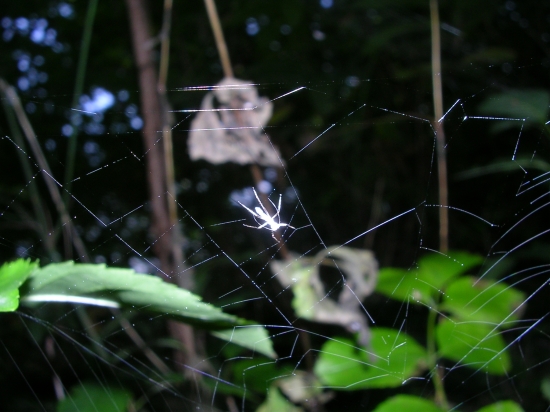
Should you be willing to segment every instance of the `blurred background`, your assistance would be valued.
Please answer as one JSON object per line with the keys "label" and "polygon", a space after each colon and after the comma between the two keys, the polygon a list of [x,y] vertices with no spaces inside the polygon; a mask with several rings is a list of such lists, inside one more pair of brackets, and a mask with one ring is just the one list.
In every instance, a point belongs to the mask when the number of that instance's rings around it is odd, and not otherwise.
{"label": "blurred background", "polygon": [[[278,296],[280,285],[270,280],[267,264],[287,252],[308,256],[331,244],[372,250],[380,267],[411,268],[427,250],[440,250],[440,187],[435,126],[430,4],[427,0],[299,1],[218,1],[217,9],[235,78],[252,82],[261,96],[273,101],[273,114],[264,129],[285,167],[254,167],[232,163],[212,164],[205,160],[191,161],[187,150],[192,119],[209,89],[226,75],[204,3],[173,0],[168,27],[162,1],[140,2],[151,34],[147,48],[156,71],[167,75],[159,101],[162,123],[156,128],[158,146],[149,146],[142,136],[149,112],[144,107],[143,67],[136,63],[129,1],[49,1],[4,2],[1,12],[0,77],[15,90],[53,176],[65,186],[60,190],[75,232],[65,234],[57,203],[51,199],[40,164],[20,129],[21,121],[8,107],[9,95],[3,88],[0,121],[0,261],[29,257],[44,264],[66,260],[130,267],[141,273],[157,274],[171,260],[159,251],[163,231],[156,228],[149,165],[152,147],[167,148],[163,125],[172,131],[173,187],[158,188],[177,202],[178,246],[185,263],[170,272],[180,274],[190,267],[192,290],[208,301],[262,324],[282,323],[275,310],[246,301],[255,288],[241,271],[261,279],[269,296]],[[440,51],[448,198],[448,248],[482,255],[486,260],[479,274],[506,255],[488,276],[493,279],[548,263],[547,209],[530,218],[549,190],[543,174],[550,171],[548,125],[550,46],[550,4],[538,1],[465,1],[445,1],[439,4]],[[548,372],[549,324],[541,322],[514,359],[520,379],[502,378],[525,410],[544,410],[547,405],[539,385]],[[268,231],[243,228],[242,223],[254,225],[251,215],[235,201],[256,207],[250,188],[261,182],[275,204],[282,193],[281,221],[299,229],[285,232],[282,252]],[[33,342],[21,343],[18,364],[48,411],[56,398],[50,389],[37,389],[43,369],[33,371],[32,358],[45,362]],[[517,286],[528,295],[533,293],[523,317],[541,320],[549,311],[539,277]],[[381,325],[392,326],[403,307],[376,294],[363,303]],[[368,398],[371,406],[388,394],[347,393],[326,408],[357,404]],[[493,396],[490,386],[474,386],[456,398],[471,399],[471,411]],[[2,327],[2,341],[11,348],[22,325],[14,323],[10,332]],[[407,332],[423,336],[425,326],[410,322]],[[313,325],[308,330],[330,335],[339,330]],[[284,312],[290,310],[290,300],[283,297],[274,304]],[[75,233],[81,238],[86,258],[70,240]],[[2,387],[9,388],[10,375],[2,374]],[[55,316],[68,317],[71,309],[63,307]],[[144,330],[147,337],[159,332],[159,326]],[[261,402],[257,399],[247,399],[250,411]],[[155,409],[150,401],[151,410],[167,410],[168,401]],[[224,299],[224,294],[239,287],[241,291]],[[161,52],[168,37],[169,54]],[[9,397],[19,398],[15,387]]]}

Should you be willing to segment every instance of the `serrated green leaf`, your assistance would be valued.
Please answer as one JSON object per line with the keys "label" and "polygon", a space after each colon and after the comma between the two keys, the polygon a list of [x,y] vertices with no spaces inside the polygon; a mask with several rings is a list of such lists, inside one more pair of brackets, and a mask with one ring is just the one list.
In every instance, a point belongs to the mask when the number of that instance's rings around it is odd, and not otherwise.
{"label": "serrated green leaf", "polygon": [[482,257],[464,252],[452,252],[447,256],[436,254],[426,255],[420,259],[417,268],[409,271],[401,269],[391,268],[384,268],[380,270],[376,291],[394,299],[403,301],[420,302],[428,305],[432,305],[436,297],[440,294],[446,283],[475,266],[482,262]]}
{"label": "serrated green leaf", "polygon": [[0,312],[6,312],[15,311],[19,305],[19,288],[25,281],[30,274],[32,270],[38,266],[37,262],[32,263],[29,259],[20,259],[12,262],[6,263],[0,267]]}
{"label": "serrated green leaf", "polygon": [[[202,302],[200,297],[180,288],[173,284],[168,283],[155,276],[139,274],[130,269],[118,268],[109,268],[102,264],[76,264],[72,262],[64,262],[57,264],[51,264],[35,271],[29,279],[27,293],[22,300],[26,302],[38,301],[43,297],[45,302],[53,296],[67,296],[67,302],[71,303],[74,296],[95,298],[107,301],[112,301],[138,309],[173,315],[186,322],[206,327],[210,326],[214,327],[233,326],[246,323],[234,316],[223,313],[218,307]],[[60,297],[57,301],[62,301]]]}
{"label": "serrated green leaf", "polygon": [[[171,316],[184,322],[207,329],[225,329],[237,326],[250,326],[251,322],[223,312],[220,308],[202,301],[200,297],[186,290],[164,281],[156,276],[139,274],[130,269],[118,268],[109,268],[102,264],[76,264],[72,261],[49,265],[34,271],[25,285],[26,292],[21,301],[30,305],[34,302],[54,301],[58,302],[88,304],[111,307],[120,305],[142,311],[156,312]],[[258,326],[230,332],[219,332],[218,336],[223,339],[228,337],[238,344],[253,345],[254,350],[269,357],[274,357],[272,343],[263,327]]]}
{"label": "serrated green leaf", "polygon": [[440,356],[447,358],[476,370],[480,368],[494,374],[501,375],[508,371],[511,367],[511,362],[509,354],[505,349],[506,345],[500,331],[491,326],[484,323],[473,323],[469,322],[455,323],[449,320],[444,320],[436,326],[436,337]]}
{"label": "serrated green leaf", "polygon": [[478,410],[477,412],[524,412],[523,408],[513,401],[509,400],[494,403],[484,407]]}
{"label": "serrated green leaf", "polygon": [[368,388],[384,388],[401,386],[405,380],[417,374],[426,366],[426,351],[413,338],[396,330],[385,328],[371,328],[371,348],[368,352],[355,346],[352,341],[342,338],[326,342],[322,347],[319,358],[315,365],[314,371],[322,383],[335,389],[346,390],[356,390]]}
{"label": "serrated green leaf", "polygon": [[412,395],[397,395],[381,403],[377,406],[373,412],[393,412],[397,411],[418,412],[444,412],[445,410],[440,408],[432,401]]}
{"label": "serrated green leaf", "polygon": [[452,282],[446,290],[441,306],[442,309],[451,313],[455,318],[469,322],[476,321],[490,323],[497,325],[502,328],[512,327],[515,320],[519,319],[522,311],[516,310],[525,302],[525,294],[501,282],[497,282],[483,279],[480,280],[473,277],[463,277]]}

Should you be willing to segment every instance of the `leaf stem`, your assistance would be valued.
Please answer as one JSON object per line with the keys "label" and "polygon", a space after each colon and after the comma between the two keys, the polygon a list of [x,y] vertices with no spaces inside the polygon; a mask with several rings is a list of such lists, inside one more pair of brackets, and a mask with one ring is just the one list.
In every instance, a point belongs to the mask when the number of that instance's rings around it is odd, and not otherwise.
{"label": "leaf stem", "polygon": [[438,357],[436,347],[435,330],[438,312],[436,308],[432,307],[429,313],[428,320],[427,339],[428,361],[428,367],[431,372],[432,370],[432,378],[435,390],[435,395],[434,400],[436,404],[445,409],[449,409],[443,382],[442,370],[438,363]]}

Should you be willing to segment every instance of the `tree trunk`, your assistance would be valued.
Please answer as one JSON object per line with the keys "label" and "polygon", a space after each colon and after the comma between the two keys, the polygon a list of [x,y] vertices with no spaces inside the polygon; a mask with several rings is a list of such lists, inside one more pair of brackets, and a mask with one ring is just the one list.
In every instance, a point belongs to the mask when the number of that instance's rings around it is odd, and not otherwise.
{"label": "tree trunk", "polygon": [[[171,223],[169,213],[167,194],[168,195],[162,136],[163,124],[162,102],[160,94],[157,89],[158,77],[152,50],[151,41],[152,37],[144,0],[126,0],[129,15],[134,53],[139,80],[140,90],[141,110],[144,121],[143,136],[144,140],[146,168],[151,208],[151,222],[150,231],[155,243],[153,247],[153,251],[160,261],[159,276],[170,282],[177,283],[177,268],[181,260],[181,249],[179,245],[177,233],[179,226]],[[193,329],[187,325],[173,321],[169,321],[169,329],[171,336],[181,342],[184,350],[177,353],[175,357],[176,364],[180,365],[180,370],[189,373],[185,365],[195,366],[198,359],[195,350]]]}

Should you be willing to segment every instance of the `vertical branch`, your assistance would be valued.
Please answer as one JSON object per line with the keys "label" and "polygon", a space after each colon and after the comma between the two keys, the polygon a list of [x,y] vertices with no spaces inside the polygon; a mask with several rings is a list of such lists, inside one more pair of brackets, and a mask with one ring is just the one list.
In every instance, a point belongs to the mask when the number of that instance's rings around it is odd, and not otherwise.
{"label": "vertical branch", "polygon": [[429,312],[427,326],[427,344],[428,360],[427,360],[435,390],[435,403],[444,409],[449,411],[449,406],[444,388],[443,379],[444,370],[438,363],[436,344],[436,336],[435,332],[436,328],[438,311],[433,307]]}
{"label": "vertical branch", "polygon": [[[444,253],[448,251],[448,195],[447,168],[445,152],[445,136],[442,122],[443,114],[443,99],[441,65],[440,24],[439,20],[438,0],[430,0],[430,13],[432,48],[432,73],[434,108],[434,127],[436,135],[436,144],[438,171],[439,203],[439,235],[440,241],[439,250]],[[432,378],[435,390],[435,403],[445,409],[449,409],[443,382],[443,370],[438,364],[437,353],[435,345],[435,330],[438,311],[433,308],[430,312],[428,323],[427,339],[430,367],[433,372]]]}
{"label": "vertical branch", "polygon": [[[75,83],[73,94],[72,108],[78,107],[78,100],[82,94],[87,63],[91,41],[93,24],[94,22],[97,8],[98,0],[90,0],[88,6],[85,21],[83,35],[81,43]],[[78,129],[74,126],[69,141],[66,162],[66,169],[64,183],[67,190],[64,195],[64,200],[66,204],[71,190],[72,183],[71,183],[74,173],[75,160],[76,154],[78,133]]]}
{"label": "vertical branch", "polygon": [[[182,263],[184,259],[182,248],[181,232],[178,220],[176,202],[175,169],[174,165],[172,131],[168,100],[166,96],[169,62],[170,40],[172,10],[173,0],[164,0],[163,22],[161,32],[161,51],[158,84],[158,92],[162,113],[162,129],[166,188],[170,195],[167,199],[169,225],[171,229],[171,250],[172,272],[177,275],[178,264]],[[179,351],[176,355],[176,359],[179,364],[192,363],[197,363],[197,356],[194,331],[190,326],[176,321],[170,320],[167,325],[172,336],[181,342],[185,353]],[[173,279],[179,286],[189,290],[193,288],[193,271],[188,269],[185,273]],[[184,373],[190,374],[188,370],[184,368]],[[180,273],[184,271],[181,267]]]}
{"label": "vertical branch", "polygon": [[209,19],[214,35],[224,74],[225,77],[234,77],[229,55],[226,43],[224,37],[214,0],[205,0],[205,4],[207,11]]}
{"label": "vertical branch", "polygon": [[[176,202],[175,170],[173,153],[172,122],[168,100],[166,96],[169,62],[171,21],[173,0],[164,0],[164,7],[163,20],[161,32],[161,51],[158,83],[157,87],[162,115],[162,134],[164,162],[166,175],[166,187],[169,194],[167,200],[169,225],[172,229],[171,244],[171,253],[175,270],[178,264],[184,260],[182,248],[181,233],[178,221]],[[186,271],[184,275],[176,279],[180,287],[188,289],[193,289],[192,271]]]}
{"label": "vertical branch", "polygon": [[[381,222],[381,217],[383,214],[383,194],[385,186],[385,182],[383,178],[378,178],[375,184],[374,190],[371,210],[369,219],[368,223],[366,227],[371,228],[375,226]],[[365,236],[364,243],[364,249],[371,249],[373,248],[376,231],[371,231]]]}
{"label": "vertical branch", "polygon": [[53,175],[38,141],[33,128],[21,104],[21,102],[14,88],[10,86],[2,79],[0,79],[0,89],[6,97],[7,101],[11,104],[16,115],[18,121],[42,173],[51,198],[59,215],[67,242],[72,242],[81,260],[86,261],[88,260],[87,254],[84,245],[73,224],[70,218],[58,188],[59,184],[54,180]]}
{"label": "vertical branch", "polygon": [[438,174],[439,198],[439,225],[440,251],[444,253],[448,250],[449,245],[448,198],[447,167],[445,152],[445,136],[442,122],[443,112],[443,100],[442,85],[441,62],[440,28],[438,6],[438,0],[430,0],[431,33],[432,45],[432,74],[433,88],[434,110],[434,127],[436,135],[436,143]]}
{"label": "vertical branch", "polygon": [[169,236],[161,236],[165,233],[169,233],[170,224],[167,212],[166,195],[166,185],[162,141],[158,135],[158,131],[162,129],[161,105],[157,91],[157,84],[158,80],[152,51],[150,47],[150,40],[151,36],[148,19],[143,0],[126,0],[129,13],[135,61],[138,72],[141,106],[144,119],[143,135],[145,150],[147,152],[146,161],[147,176],[151,206],[152,221],[151,226],[152,235],[156,239],[154,251],[160,261],[162,269],[166,276],[170,276],[171,268],[170,256],[169,252],[171,248]]}
{"label": "vertical branch", "polygon": [[[47,251],[49,256],[52,261],[61,261],[60,256],[55,249],[55,243],[57,236],[53,235],[48,235],[54,231],[48,221],[46,214],[47,209],[41,197],[36,184],[33,183],[28,186],[30,194],[30,199],[33,209],[35,218],[38,224],[38,233]],[[27,182],[32,181],[33,177],[32,165],[29,156],[25,154],[27,150],[24,140],[17,122],[13,108],[10,105],[8,99],[2,99],[2,102],[11,134],[15,142],[22,150],[17,150],[16,152],[23,170],[24,176]]]}
{"label": "vertical branch", "polygon": [[[204,0],[208,15],[210,24],[212,28],[214,35],[224,74],[226,78],[234,77],[233,71],[231,65],[229,54],[218,15],[214,0]],[[250,169],[255,186],[257,187],[263,178],[261,168],[256,164],[251,164]],[[264,193],[260,192],[259,195],[262,202],[267,209],[271,214],[275,213],[267,197]],[[284,243],[280,243],[280,247],[279,250],[282,258],[286,260],[289,256],[289,252]],[[275,231],[274,235],[277,241],[281,242],[281,235]]]}
{"label": "vertical branch", "polygon": [[[173,0],[164,0],[163,22],[160,36],[161,40],[161,48],[159,72],[158,83],[157,88],[160,101],[162,116],[162,130],[164,154],[164,163],[166,171],[166,186],[168,191],[175,199],[168,201],[168,207],[170,227],[174,228],[174,233],[178,232],[176,229],[178,220],[175,198],[176,194],[175,181],[175,171],[173,155],[173,148],[170,109],[166,95],[169,63],[170,40],[171,23]],[[176,249],[181,251],[180,244],[172,239],[174,249],[173,253],[177,254]],[[174,258],[176,262],[182,262],[183,256]],[[191,285],[187,284],[182,286],[190,289]]]}
{"label": "vertical branch", "polygon": [[169,61],[170,40],[172,5],[172,0],[165,0],[164,4],[163,21],[161,32],[161,54],[159,72],[158,87],[159,93],[166,95],[166,86],[168,73]]}
{"label": "vertical branch", "polygon": [[[147,176],[150,196],[152,220],[151,231],[155,239],[154,251],[160,261],[161,269],[171,282],[177,281],[177,266],[182,260],[181,246],[178,241],[178,227],[171,224],[172,220],[177,222],[177,214],[170,215],[167,195],[174,180],[171,141],[171,135],[165,140],[158,137],[158,130],[170,132],[169,120],[165,117],[168,113],[165,95],[168,64],[169,43],[167,43],[169,24],[165,21],[171,17],[171,0],[165,0],[165,17],[162,50],[164,54],[161,58],[161,75],[157,77],[150,41],[151,35],[144,0],[126,0],[129,13],[133,46],[139,79],[141,104],[144,120],[143,134],[145,149],[148,154],[146,158]],[[191,327],[178,322],[168,322],[171,336],[181,342],[183,350],[176,353],[177,363],[181,365],[181,371],[189,371],[183,367],[187,364],[196,364],[199,357],[196,355],[193,331]],[[164,164],[166,159],[170,159],[169,165]]]}

